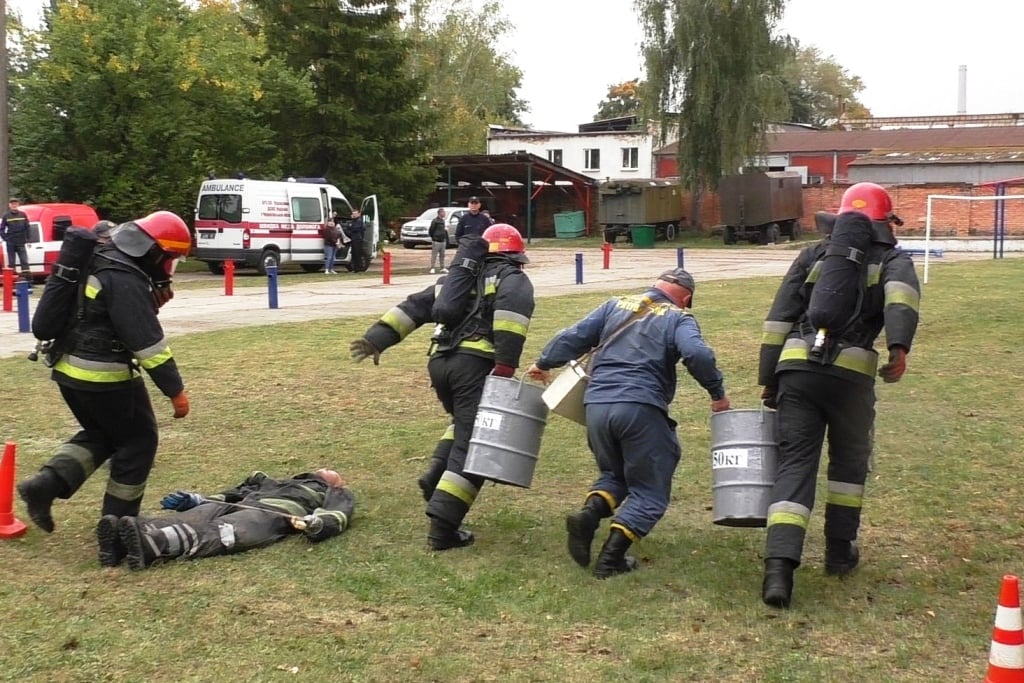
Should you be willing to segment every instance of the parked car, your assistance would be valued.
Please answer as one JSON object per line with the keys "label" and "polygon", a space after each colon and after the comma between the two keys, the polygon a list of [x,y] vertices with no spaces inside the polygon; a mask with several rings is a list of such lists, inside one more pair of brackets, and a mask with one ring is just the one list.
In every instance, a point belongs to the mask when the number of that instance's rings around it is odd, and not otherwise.
{"label": "parked car", "polygon": [[469,210],[465,207],[435,207],[426,210],[416,218],[403,224],[400,231],[400,240],[405,248],[412,249],[419,245],[430,245],[429,226],[441,208],[445,209],[447,216],[446,228],[448,235],[448,247],[455,247],[455,232],[459,218]]}

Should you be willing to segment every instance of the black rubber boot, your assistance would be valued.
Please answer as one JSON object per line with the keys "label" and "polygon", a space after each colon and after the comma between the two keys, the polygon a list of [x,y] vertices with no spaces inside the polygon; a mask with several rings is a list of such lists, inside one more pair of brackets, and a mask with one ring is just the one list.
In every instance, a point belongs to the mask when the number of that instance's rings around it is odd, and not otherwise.
{"label": "black rubber boot", "polygon": [[149,537],[144,526],[135,517],[121,517],[118,522],[118,530],[125,553],[125,558],[131,570],[142,570],[153,564],[160,554],[155,540]]}
{"label": "black rubber boot", "polygon": [[470,531],[455,527],[443,520],[431,517],[430,522],[430,528],[428,534],[428,544],[432,550],[439,551],[469,546],[473,544],[475,539],[473,533]]}
{"label": "black rubber boot", "polygon": [[98,556],[100,567],[114,567],[119,566],[126,554],[124,547],[122,543],[118,526],[120,518],[114,515],[104,515],[98,522],[96,531],[98,546]]}
{"label": "black rubber boot", "polygon": [[859,550],[851,541],[834,538],[826,538],[825,573],[829,575],[842,577],[851,573],[857,566],[859,562]]}
{"label": "black rubber boot", "polygon": [[52,533],[55,528],[51,510],[53,500],[58,497],[65,489],[64,483],[56,473],[48,467],[44,467],[36,474],[24,480],[17,485],[17,490],[27,509],[28,514],[31,519],[39,528],[48,533]]}
{"label": "black rubber boot", "polygon": [[605,579],[616,575],[634,571],[638,566],[637,560],[631,556],[627,556],[626,552],[633,543],[622,530],[613,527],[597,558],[594,569],[594,576],[599,579]]}
{"label": "black rubber boot", "polygon": [[602,519],[611,515],[611,509],[606,500],[598,495],[591,495],[586,500],[582,509],[566,516],[566,527],[568,534],[568,551],[573,560],[582,567],[588,567],[591,560],[591,547],[595,533],[599,526]]}
{"label": "black rubber boot", "polygon": [[427,470],[418,478],[417,483],[422,492],[424,500],[429,503],[435,489],[447,467],[447,459],[432,458]]}
{"label": "black rubber boot", "polygon": [[764,562],[765,568],[762,589],[762,599],[765,604],[777,608],[789,608],[791,602],[794,580],[793,576],[797,563],[789,558],[767,558]]}

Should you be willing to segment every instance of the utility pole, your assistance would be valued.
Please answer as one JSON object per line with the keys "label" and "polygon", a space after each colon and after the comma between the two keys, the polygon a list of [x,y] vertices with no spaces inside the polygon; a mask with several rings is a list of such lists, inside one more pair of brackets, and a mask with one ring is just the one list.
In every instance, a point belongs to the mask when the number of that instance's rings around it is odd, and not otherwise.
{"label": "utility pole", "polygon": [[10,141],[9,124],[9,113],[8,62],[6,0],[0,0],[0,201],[6,202],[10,198],[9,175],[9,145]]}

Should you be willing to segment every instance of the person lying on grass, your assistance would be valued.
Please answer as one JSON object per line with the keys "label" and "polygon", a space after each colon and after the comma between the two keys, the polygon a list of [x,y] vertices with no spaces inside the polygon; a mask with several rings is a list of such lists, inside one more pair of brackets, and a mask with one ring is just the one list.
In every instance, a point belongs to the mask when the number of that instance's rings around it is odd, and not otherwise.
{"label": "person lying on grass", "polygon": [[131,570],[140,570],[161,562],[174,559],[188,560],[237,553],[273,544],[294,533],[301,533],[309,542],[319,542],[340,534],[349,526],[354,510],[354,496],[341,476],[334,470],[322,468],[310,473],[301,473],[285,479],[274,479],[258,470],[236,487],[208,497],[190,491],[179,491],[166,495],[161,502],[161,508],[174,511],[171,515],[147,517],[119,517],[108,515],[101,518],[96,530],[101,567],[115,567],[125,560]]}

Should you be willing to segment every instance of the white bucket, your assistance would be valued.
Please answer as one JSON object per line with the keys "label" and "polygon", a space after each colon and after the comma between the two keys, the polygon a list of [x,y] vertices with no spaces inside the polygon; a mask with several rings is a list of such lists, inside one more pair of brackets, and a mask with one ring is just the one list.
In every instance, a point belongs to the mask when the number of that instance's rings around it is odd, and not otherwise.
{"label": "white bucket", "polygon": [[490,375],[486,379],[469,445],[464,471],[496,482],[529,488],[539,454],[543,431],[546,425],[548,409],[541,397],[542,387],[519,380]]}
{"label": "white bucket", "polygon": [[711,415],[711,451],[713,490],[713,523],[733,527],[764,527],[767,523],[767,512],[777,467],[778,444],[776,411],[765,408],[722,411]]}
{"label": "white bucket", "polygon": [[589,379],[583,366],[575,360],[571,360],[544,391],[542,395],[543,401],[552,412],[582,425],[586,425],[586,416],[583,398]]}

